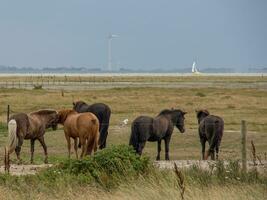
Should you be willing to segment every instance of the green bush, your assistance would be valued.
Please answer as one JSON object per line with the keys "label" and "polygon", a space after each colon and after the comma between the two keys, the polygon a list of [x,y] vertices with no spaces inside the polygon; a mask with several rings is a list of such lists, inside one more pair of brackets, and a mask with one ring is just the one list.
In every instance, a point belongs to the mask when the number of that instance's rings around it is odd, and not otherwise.
{"label": "green bush", "polygon": [[132,147],[124,145],[117,146],[112,146],[97,152],[95,155],[81,160],[69,160],[62,163],[56,168],[63,173],[68,173],[74,175],[78,175],[82,174],[87,176],[104,186],[107,187],[111,187],[121,182],[128,178],[134,177],[137,175],[146,173],[152,166],[147,157],[141,157],[135,153]]}
{"label": "green bush", "polygon": [[66,160],[55,166],[41,171],[36,175],[18,176],[14,176],[6,174],[0,174],[0,184],[18,192],[23,191],[31,191],[33,187],[36,192],[44,192],[55,193],[58,189],[71,186],[72,187],[93,185],[97,184],[101,186],[105,189],[110,189],[115,187],[124,182],[135,180],[136,177],[145,175],[154,169],[148,158],[144,156],[141,157],[135,153],[132,147],[124,145],[117,146],[113,146],[99,151],[94,155],[81,160]]}

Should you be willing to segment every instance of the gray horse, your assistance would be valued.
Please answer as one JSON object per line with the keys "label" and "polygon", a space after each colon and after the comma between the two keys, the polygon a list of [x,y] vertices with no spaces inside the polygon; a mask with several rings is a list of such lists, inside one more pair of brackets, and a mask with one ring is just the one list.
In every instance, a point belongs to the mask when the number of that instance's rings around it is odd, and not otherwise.
{"label": "gray horse", "polygon": [[[216,151],[216,159],[218,159],[219,148],[223,134],[224,128],[224,122],[222,118],[214,115],[210,115],[208,111],[206,110],[196,110],[197,120],[198,118],[199,130],[199,134],[200,140],[202,147],[202,159],[208,159],[209,155],[213,161],[215,159],[214,154],[214,148]],[[209,149],[205,154],[205,144],[207,140],[209,144]]]}
{"label": "gray horse", "polygon": [[18,159],[21,163],[20,154],[21,148],[24,139],[31,139],[31,163],[33,162],[34,146],[36,138],[40,142],[44,150],[45,157],[44,162],[46,163],[48,162],[47,153],[47,147],[44,140],[44,136],[46,128],[52,128],[54,131],[57,127],[58,115],[56,110],[48,109],[44,109],[46,110],[41,110],[27,114],[25,113],[19,113],[14,115],[10,117],[8,124],[8,154],[11,154],[15,150]]}

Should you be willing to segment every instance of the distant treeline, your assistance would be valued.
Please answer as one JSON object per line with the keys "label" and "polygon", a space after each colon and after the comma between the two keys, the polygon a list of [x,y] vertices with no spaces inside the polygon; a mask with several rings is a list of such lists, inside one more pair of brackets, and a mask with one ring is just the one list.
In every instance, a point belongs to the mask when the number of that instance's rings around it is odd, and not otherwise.
{"label": "distant treeline", "polygon": [[[0,73],[103,73],[108,72],[108,71],[100,67],[91,68],[85,67],[50,67],[40,68],[26,67],[6,66],[0,65]],[[141,69],[134,70],[126,68],[120,68],[119,70],[115,70],[112,72],[129,73],[182,73],[191,73],[191,68],[189,67],[187,68],[174,69],[176,68],[170,69],[159,68],[155,69],[147,70],[145,68]],[[241,70],[237,70],[233,68],[215,68],[209,67],[211,68],[199,68],[199,71],[205,73],[235,73],[239,72],[254,73],[267,73],[267,67],[257,68],[250,68]]]}

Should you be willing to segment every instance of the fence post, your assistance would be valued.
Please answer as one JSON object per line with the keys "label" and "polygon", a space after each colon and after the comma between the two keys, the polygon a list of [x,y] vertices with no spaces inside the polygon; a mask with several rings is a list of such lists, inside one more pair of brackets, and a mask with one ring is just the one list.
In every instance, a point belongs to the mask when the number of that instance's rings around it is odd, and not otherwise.
{"label": "fence post", "polygon": [[242,151],[242,170],[245,172],[247,172],[247,162],[246,147],[246,135],[247,131],[246,122],[247,121],[243,120],[241,122],[241,141],[242,149],[241,147]]}
{"label": "fence post", "polygon": [[10,109],[10,105],[7,105],[7,125],[9,121]]}

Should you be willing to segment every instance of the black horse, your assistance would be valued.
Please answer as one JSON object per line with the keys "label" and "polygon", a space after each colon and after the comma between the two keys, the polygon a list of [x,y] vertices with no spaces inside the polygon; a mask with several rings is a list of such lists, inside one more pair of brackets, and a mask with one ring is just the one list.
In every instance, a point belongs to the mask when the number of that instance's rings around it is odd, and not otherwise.
{"label": "black horse", "polygon": [[106,147],[106,141],[108,133],[109,123],[111,112],[111,110],[108,105],[101,103],[97,103],[90,105],[89,105],[82,101],[76,101],[78,102],[73,102],[73,109],[77,112],[81,113],[86,112],[90,112],[94,114],[95,114],[99,121],[100,125],[99,129],[100,133],[99,144],[99,148],[102,149]]}
{"label": "black horse", "polygon": [[184,122],[184,115],[187,113],[180,110],[176,110],[172,109],[173,110],[164,109],[166,110],[161,111],[159,115],[154,118],[146,116],[140,116],[135,119],[132,123],[131,131],[131,135],[129,145],[132,145],[137,153],[141,155],[146,142],[147,141],[155,142],[156,140],[158,143],[158,153],[156,159],[160,161],[161,141],[164,140],[165,142],[165,159],[169,161],[169,145],[172,133],[175,125],[179,129],[181,133],[185,133]]}
{"label": "black horse", "polygon": [[[212,115],[211,116],[207,110],[198,110],[200,111],[196,111],[199,127],[199,134],[200,140],[202,147],[202,159],[208,159],[209,155],[213,161],[215,159],[214,154],[214,148],[216,151],[216,159],[218,159],[219,148],[223,134],[224,128],[224,122],[222,118],[217,116]],[[207,140],[209,144],[209,149],[205,154],[205,144]]]}

